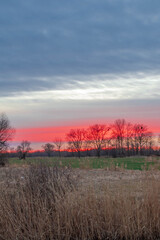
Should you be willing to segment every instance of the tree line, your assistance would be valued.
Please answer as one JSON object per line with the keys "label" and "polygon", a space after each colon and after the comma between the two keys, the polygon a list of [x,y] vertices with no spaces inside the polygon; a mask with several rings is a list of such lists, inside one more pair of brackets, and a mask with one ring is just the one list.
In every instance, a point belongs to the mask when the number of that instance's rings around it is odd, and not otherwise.
{"label": "tree line", "polygon": [[80,128],[82,129],[71,129],[67,135],[68,145],[70,150],[77,152],[79,157],[81,156],[81,151],[86,150],[84,151],[88,152],[94,149],[94,151],[99,158],[103,150],[107,150],[107,152],[113,156],[124,156],[139,155],[152,154],[154,147],[154,137],[152,132],[147,129],[149,128],[145,125],[140,123],[133,124],[128,122],[124,119],[118,119],[113,122],[115,123],[109,125],[101,124],[95,124],[90,126],[86,129]]}
{"label": "tree line", "polygon": [[[101,124],[95,124],[90,126],[86,129],[82,128],[72,129],[66,134],[65,145],[61,138],[55,138],[52,143],[47,143],[41,146],[42,148],[49,158],[55,151],[60,158],[63,150],[64,151],[71,153],[71,156],[79,156],[77,157],[95,155],[99,158],[102,154],[114,157],[120,157],[136,155],[150,155],[154,153],[154,148],[155,144],[154,140],[154,136],[152,132],[148,131],[148,127],[146,125],[138,123],[139,124],[133,124],[128,122],[124,119],[118,119],[114,121],[114,123],[109,125]],[[20,147],[19,155],[22,156],[22,153],[26,155],[27,153],[27,148],[29,152],[28,141],[23,141],[20,146],[26,145],[26,149]]]}
{"label": "tree line", "polygon": [[[159,154],[159,150],[155,150],[155,138],[152,132],[148,130],[147,126],[141,123],[135,123],[135,124],[128,122],[124,119],[116,119],[113,123],[108,125],[104,124],[96,124],[92,125],[85,129],[83,128],[71,129],[66,135],[65,142],[60,138],[54,138],[54,141],[51,143],[47,143],[42,146],[43,151],[49,156],[53,155],[53,151],[57,153],[60,158],[63,151],[68,155],[81,157],[82,155],[85,156],[95,155],[100,158],[101,154],[114,157],[118,157],[137,155],[150,155],[155,153]],[[15,134],[15,130],[10,124],[9,120],[5,114],[0,114],[0,159],[4,158],[4,154],[6,153],[9,146],[9,141],[12,140]],[[25,159],[27,154],[31,151],[31,143],[25,139],[21,144],[17,146],[16,151],[17,154],[20,159]],[[159,138],[159,144],[160,142],[160,136]]]}

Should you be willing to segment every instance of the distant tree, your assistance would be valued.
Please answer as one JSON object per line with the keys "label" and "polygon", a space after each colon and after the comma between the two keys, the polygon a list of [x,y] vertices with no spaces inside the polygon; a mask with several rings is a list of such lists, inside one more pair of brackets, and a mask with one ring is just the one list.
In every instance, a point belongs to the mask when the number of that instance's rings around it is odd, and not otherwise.
{"label": "distant tree", "polygon": [[[90,140],[89,141],[85,135],[85,139],[83,143],[83,147],[85,151],[87,156],[90,156],[91,155],[90,151],[92,148],[92,144]],[[87,131],[86,132],[87,134]]]}
{"label": "distant tree", "polygon": [[61,157],[61,151],[63,144],[63,142],[61,138],[55,138],[54,140],[54,144],[56,149],[58,152],[59,157]]}
{"label": "distant tree", "polygon": [[146,125],[140,124],[134,124],[133,129],[134,143],[136,154],[140,154],[138,153],[142,154],[142,149],[145,144],[146,136],[148,133],[148,129]]}
{"label": "distant tree", "polygon": [[13,139],[15,133],[15,129],[10,126],[10,124],[9,120],[5,114],[1,114],[0,117],[0,152],[1,152],[7,149],[9,145],[9,143],[8,142]]}
{"label": "distant tree", "polygon": [[31,144],[29,141],[25,140],[23,140],[19,146],[17,148],[17,152],[19,156],[20,159],[24,159],[25,160],[28,153],[28,152],[32,150],[30,146]]}
{"label": "distant tree", "polygon": [[6,164],[7,160],[6,156],[6,152],[8,148],[9,144],[9,141],[13,139],[15,133],[15,129],[11,127],[8,117],[3,113],[0,116],[0,165],[3,166]]}
{"label": "distant tree", "polygon": [[160,144],[160,135],[159,133],[158,140],[158,144]]}
{"label": "distant tree", "polygon": [[148,153],[146,154],[150,154],[148,155],[152,154],[154,144],[154,140],[153,133],[151,132],[147,132],[145,133],[144,142],[144,148],[146,149]]}
{"label": "distant tree", "polygon": [[87,130],[87,139],[91,142],[93,147],[96,151],[98,157],[100,157],[102,148],[104,148],[106,145],[107,135],[110,129],[110,127],[105,126],[107,125],[101,124],[97,124],[90,126]]}
{"label": "distant tree", "polygon": [[54,145],[50,143],[46,143],[45,145],[42,145],[42,147],[46,153],[47,153],[48,157],[52,157],[51,156],[54,150]]}
{"label": "distant tree", "polygon": [[75,149],[72,143],[73,142],[68,142],[67,151],[70,152],[71,152],[71,156],[73,157],[74,155]]}
{"label": "distant tree", "polygon": [[110,137],[106,139],[106,152],[108,156],[109,156],[112,151],[112,144],[113,146],[112,138]]}
{"label": "distant tree", "polygon": [[124,155],[125,138],[126,132],[126,123],[125,119],[118,119],[111,125],[112,133],[112,137],[115,141],[117,151],[118,151],[120,156]]}
{"label": "distant tree", "polygon": [[127,153],[128,155],[132,154],[130,153],[132,149],[133,151],[132,147],[133,145],[132,141],[133,143],[132,139],[133,141],[133,124],[132,124],[129,122],[127,122],[125,126],[125,142]]}
{"label": "distant tree", "polygon": [[79,159],[81,156],[81,151],[83,147],[83,145],[85,138],[85,130],[83,129],[71,129],[69,133],[66,136],[66,138],[68,142],[69,147],[73,152],[73,150],[77,152],[78,154]]}

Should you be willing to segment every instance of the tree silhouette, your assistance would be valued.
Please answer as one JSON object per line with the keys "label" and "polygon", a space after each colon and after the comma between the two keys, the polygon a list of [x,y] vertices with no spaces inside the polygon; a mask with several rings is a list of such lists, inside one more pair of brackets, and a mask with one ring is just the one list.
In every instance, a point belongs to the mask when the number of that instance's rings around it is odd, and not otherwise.
{"label": "tree silhouette", "polygon": [[87,138],[92,144],[94,149],[96,149],[97,155],[99,157],[100,157],[102,148],[104,148],[106,145],[107,135],[110,129],[110,127],[105,126],[107,125],[101,124],[97,124],[90,126],[87,130]]}
{"label": "tree silhouette", "polygon": [[81,156],[81,151],[83,146],[83,142],[85,139],[85,130],[83,129],[71,129],[69,133],[66,136],[67,142],[68,140],[69,148],[73,150],[74,149],[78,154],[79,159]]}
{"label": "tree silhouette", "polygon": [[125,142],[124,139],[125,141],[126,127],[126,123],[125,119],[118,119],[111,125],[112,133],[112,137],[115,141],[116,148],[120,156],[124,155],[124,146]]}
{"label": "tree silhouette", "polygon": [[58,152],[59,157],[61,157],[61,149],[63,145],[63,142],[61,138],[55,138],[54,140],[54,144],[56,149]]}
{"label": "tree silhouette", "polygon": [[10,126],[10,123],[8,118],[4,113],[0,115],[0,152],[4,152],[3,151],[7,150],[7,149],[9,145],[9,143],[8,142],[13,139],[15,133],[15,129]]}
{"label": "tree silhouette", "polygon": [[51,158],[51,155],[54,149],[54,145],[49,143],[44,144],[46,145],[42,145],[42,147],[47,154],[49,158],[50,156]]}
{"label": "tree silhouette", "polygon": [[20,159],[24,159],[25,160],[27,155],[30,150],[31,152],[31,146],[30,148],[31,143],[29,141],[25,140],[23,140],[19,146],[17,148],[17,152],[19,156]]}
{"label": "tree silhouette", "polygon": [[15,133],[15,129],[11,127],[8,117],[3,113],[0,116],[0,164],[1,166],[5,166],[6,162],[7,162],[6,153],[7,150],[9,146],[9,141],[13,139]]}
{"label": "tree silhouette", "polygon": [[142,147],[144,146],[146,137],[148,132],[147,130],[148,130],[147,126],[142,124],[134,124],[133,128],[134,142],[135,146],[136,154],[140,154],[138,153],[142,154]]}

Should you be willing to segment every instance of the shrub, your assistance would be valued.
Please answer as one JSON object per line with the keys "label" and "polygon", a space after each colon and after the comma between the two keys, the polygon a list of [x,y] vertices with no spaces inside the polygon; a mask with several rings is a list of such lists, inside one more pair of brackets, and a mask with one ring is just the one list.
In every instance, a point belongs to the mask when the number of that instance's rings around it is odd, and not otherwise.
{"label": "shrub", "polygon": [[7,154],[5,153],[0,153],[0,166],[3,167],[8,163],[8,161]]}

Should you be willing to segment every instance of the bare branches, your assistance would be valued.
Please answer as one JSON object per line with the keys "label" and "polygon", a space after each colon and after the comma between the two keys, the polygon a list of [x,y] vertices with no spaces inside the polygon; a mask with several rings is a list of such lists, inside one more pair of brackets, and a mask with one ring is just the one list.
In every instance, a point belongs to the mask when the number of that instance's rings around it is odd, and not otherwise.
{"label": "bare branches", "polygon": [[96,150],[98,158],[99,157],[100,157],[101,152],[102,148],[105,148],[106,146],[106,142],[108,133],[110,129],[110,128],[103,124],[97,124],[90,126],[87,131],[87,138],[91,143]]}
{"label": "bare branches", "polygon": [[81,153],[81,151],[83,147],[83,142],[85,139],[85,130],[83,129],[71,129],[69,133],[66,136],[66,138],[70,147],[72,148],[70,149],[74,149],[77,153],[78,151],[78,156],[80,159]]}
{"label": "bare branches", "polygon": [[58,153],[59,157],[61,157],[61,151],[63,144],[63,142],[61,138],[55,138],[53,142],[54,142],[55,149],[59,152]]}
{"label": "bare branches", "polygon": [[102,124],[96,124],[91,126],[86,129],[74,129],[76,130],[71,129],[67,135],[67,139],[69,148],[72,152],[77,152],[79,157],[81,155],[81,151],[84,150],[88,156],[90,154],[89,150],[93,152],[96,151],[96,156],[100,157],[103,148],[107,150],[108,155],[110,149],[110,152],[114,152],[114,156],[127,156],[140,154],[141,155],[145,153],[148,154],[152,154],[154,142],[153,137],[153,133],[149,132],[147,126],[139,123],[135,124],[128,122],[124,119],[116,119],[114,123],[109,126]]}
{"label": "bare branches", "polygon": [[5,151],[8,147],[8,142],[13,139],[15,133],[15,129],[11,127],[9,120],[5,114],[1,114],[0,117],[0,152],[3,151]]}
{"label": "bare branches", "polygon": [[19,146],[17,148],[17,152],[19,156],[20,159],[25,159],[27,155],[28,152],[32,150],[30,146],[31,144],[29,141],[25,140],[23,140]]}
{"label": "bare branches", "polygon": [[42,147],[47,154],[49,158],[50,156],[51,158],[52,153],[54,150],[54,145],[49,143],[44,144],[46,145],[42,145]]}

